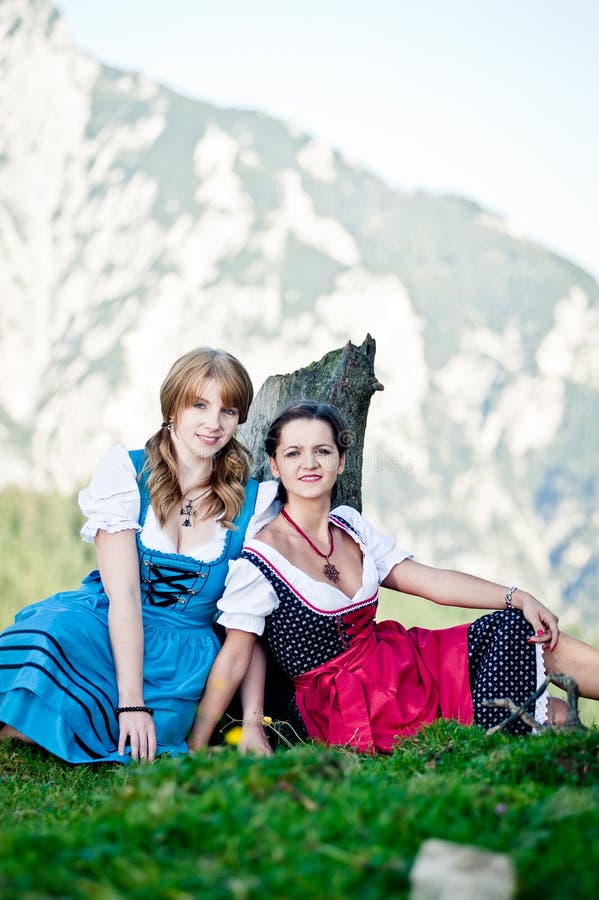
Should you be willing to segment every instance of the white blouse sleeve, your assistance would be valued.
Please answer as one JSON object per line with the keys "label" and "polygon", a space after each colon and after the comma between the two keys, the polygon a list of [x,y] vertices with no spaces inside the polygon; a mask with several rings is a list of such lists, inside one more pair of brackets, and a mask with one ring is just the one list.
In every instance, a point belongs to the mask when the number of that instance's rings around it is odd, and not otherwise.
{"label": "white blouse sleeve", "polygon": [[333,509],[333,514],[337,514],[348,522],[361,535],[369,555],[374,559],[380,584],[395,565],[414,556],[407,551],[396,548],[394,539],[380,532],[354,509],[347,506],[341,506]]}
{"label": "white blouse sleeve", "polygon": [[223,595],[216,605],[221,613],[216,621],[222,626],[263,635],[266,617],[277,607],[279,602],[275,592],[269,581],[264,577],[258,568],[246,559],[241,558],[230,562]]}
{"label": "white blouse sleeve", "polygon": [[112,533],[128,529],[139,531],[140,496],[135,469],[128,452],[123,445],[117,444],[100,460],[88,487],[81,490],[79,494],[80,509],[87,520],[80,532],[84,541],[93,542],[99,529]]}
{"label": "white blouse sleeve", "polygon": [[280,502],[276,499],[279,483],[278,481],[271,480],[259,483],[254,512],[247,526],[245,538],[246,542],[252,539],[256,534],[279,514],[281,506]]}

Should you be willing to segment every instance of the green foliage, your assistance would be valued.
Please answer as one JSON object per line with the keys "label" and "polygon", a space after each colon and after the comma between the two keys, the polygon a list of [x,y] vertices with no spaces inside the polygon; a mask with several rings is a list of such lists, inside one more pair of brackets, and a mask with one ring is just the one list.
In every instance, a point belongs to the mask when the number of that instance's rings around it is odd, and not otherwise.
{"label": "green foliage", "polygon": [[422,840],[432,836],[509,854],[518,872],[518,897],[595,898],[599,863],[599,730],[518,738],[497,735],[487,738],[481,730],[441,721],[402,743],[390,757],[370,757],[308,745],[277,752],[272,760],[239,757],[232,749],[158,761],[154,766],[70,767],[33,748],[6,742],[0,745],[0,801],[6,813],[0,835],[0,894],[7,900],[25,897],[114,898],[260,898],[373,898],[409,896],[409,871]]}
{"label": "green foliage", "polygon": [[15,613],[26,604],[37,601],[57,591],[76,587],[84,576],[96,565],[93,546],[82,542],[79,533],[82,521],[75,497],[64,497],[57,493],[31,493],[11,486],[0,493],[0,627],[5,627],[12,622]]}

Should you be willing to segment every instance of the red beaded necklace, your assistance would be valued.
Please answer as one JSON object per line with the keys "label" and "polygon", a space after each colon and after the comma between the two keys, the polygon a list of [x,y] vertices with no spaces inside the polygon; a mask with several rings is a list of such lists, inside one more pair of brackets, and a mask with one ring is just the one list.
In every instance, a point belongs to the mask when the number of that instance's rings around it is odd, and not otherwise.
{"label": "red beaded necklace", "polygon": [[281,514],[284,519],[303,537],[314,551],[326,561],[323,571],[327,579],[335,583],[340,579],[340,574],[335,565],[330,562],[329,558],[334,552],[334,545],[333,532],[330,523],[328,525],[328,531],[330,539],[330,545],[329,552],[325,554],[319,550],[311,540],[300,527],[288,514],[285,509],[281,509]]}

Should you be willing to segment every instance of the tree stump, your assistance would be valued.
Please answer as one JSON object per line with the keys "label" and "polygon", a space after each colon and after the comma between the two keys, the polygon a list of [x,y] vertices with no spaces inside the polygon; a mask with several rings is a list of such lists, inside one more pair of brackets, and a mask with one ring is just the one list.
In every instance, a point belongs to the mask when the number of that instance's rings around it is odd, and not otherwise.
{"label": "tree stump", "polygon": [[320,360],[290,374],[270,376],[261,387],[251,407],[247,422],[240,429],[240,438],[251,451],[254,458],[253,477],[260,481],[272,478],[263,444],[269,425],[288,403],[300,400],[312,400],[334,404],[343,412],[348,424],[348,432],[343,437],[348,450],[345,470],[338,482],[335,504],[348,504],[361,511],[361,498],[363,445],[370,399],[375,391],[384,389],[374,374],[375,340],[368,334],[361,346],[356,346],[349,342],[342,348],[329,352]]}
{"label": "tree stump", "polygon": [[[273,420],[289,402],[304,400],[332,403],[340,409],[347,420],[348,432],[343,438],[347,451],[345,471],[338,481],[335,504],[348,504],[361,511],[361,495],[363,448],[366,423],[370,400],[374,392],[383,388],[374,373],[375,340],[368,334],[360,347],[349,342],[343,347],[328,353],[320,360],[290,374],[270,376],[262,386],[252,404],[247,422],[239,429],[239,437],[254,455],[253,477],[260,481],[272,478],[263,444],[268,428]],[[300,740],[308,740],[308,735],[295,705],[293,683],[268,656],[264,710],[276,721],[269,738],[273,744],[291,745]]]}

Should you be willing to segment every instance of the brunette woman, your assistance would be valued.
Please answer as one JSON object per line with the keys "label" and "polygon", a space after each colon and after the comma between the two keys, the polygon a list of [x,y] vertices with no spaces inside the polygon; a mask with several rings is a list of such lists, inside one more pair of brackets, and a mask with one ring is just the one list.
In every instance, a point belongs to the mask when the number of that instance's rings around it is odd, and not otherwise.
{"label": "brunette woman", "polygon": [[[281,669],[294,680],[296,705],[309,737],[331,744],[349,745],[363,751],[391,751],[398,737],[412,734],[439,716],[489,727],[506,716],[504,711],[483,706],[484,699],[507,696],[521,705],[532,696],[549,671],[573,675],[583,696],[599,699],[599,651],[559,631],[557,617],[530,593],[514,585],[494,583],[460,572],[430,567],[416,561],[347,505],[330,509],[337,477],[344,469],[347,427],[335,407],[308,401],[289,405],[271,425],[266,441],[272,475],[280,481],[281,510],[259,534],[247,543],[238,561],[232,562],[225,592],[219,603],[220,621],[230,631],[214,666],[189,739],[192,750],[205,744],[224,707],[249,665],[256,636],[265,632],[268,649]],[[470,624],[444,629],[405,628],[396,621],[375,622],[379,585],[444,605],[492,611]],[[564,715],[565,702],[544,694],[537,700],[535,714],[538,721],[556,721]],[[513,732],[529,730],[519,721],[510,726]]]}

